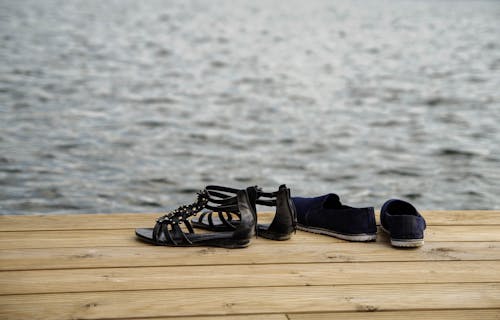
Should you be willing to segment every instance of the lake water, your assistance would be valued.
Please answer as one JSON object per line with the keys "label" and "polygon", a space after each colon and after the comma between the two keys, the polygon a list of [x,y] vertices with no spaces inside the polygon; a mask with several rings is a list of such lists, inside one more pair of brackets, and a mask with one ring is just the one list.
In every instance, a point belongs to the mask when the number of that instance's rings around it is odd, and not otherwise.
{"label": "lake water", "polygon": [[209,183],[240,187],[256,184],[273,191],[283,182],[290,186],[294,195],[308,196],[334,192],[348,205],[380,207],[391,196],[406,199],[422,209],[500,209],[500,1],[0,1],[0,214],[103,212],[159,212],[193,200],[193,193]]}

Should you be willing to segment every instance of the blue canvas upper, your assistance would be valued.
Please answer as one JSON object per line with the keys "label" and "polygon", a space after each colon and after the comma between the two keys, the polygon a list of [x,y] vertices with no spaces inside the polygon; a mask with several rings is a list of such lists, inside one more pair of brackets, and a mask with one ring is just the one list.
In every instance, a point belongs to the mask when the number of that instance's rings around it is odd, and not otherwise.
{"label": "blue canvas upper", "polygon": [[380,212],[380,218],[382,226],[391,234],[391,238],[398,239],[424,239],[424,231],[426,228],[426,224],[425,220],[413,205],[405,201],[397,199],[391,199],[384,203]]}
{"label": "blue canvas upper", "polygon": [[351,207],[341,204],[339,196],[335,194],[327,194],[322,196],[310,198],[296,197],[292,198],[297,211],[297,220],[300,225],[313,227],[327,229],[344,234],[352,235],[361,234],[375,234],[377,230],[376,227],[375,216],[373,207],[361,208],[357,208]]}

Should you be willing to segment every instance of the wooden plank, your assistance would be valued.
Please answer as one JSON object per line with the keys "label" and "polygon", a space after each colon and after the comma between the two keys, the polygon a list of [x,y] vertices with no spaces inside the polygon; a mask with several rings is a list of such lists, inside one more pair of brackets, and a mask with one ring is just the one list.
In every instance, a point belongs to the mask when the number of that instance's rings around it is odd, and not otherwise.
{"label": "wooden plank", "polygon": [[116,230],[70,230],[48,231],[33,231],[27,232],[23,231],[15,232],[0,232],[0,249],[42,248],[99,247],[124,246],[133,246],[138,245],[135,234],[133,229],[120,229]]}
{"label": "wooden plank", "polygon": [[[183,320],[255,320],[267,319],[274,320],[329,320],[333,319],[338,320],[358,320],[362,319],[379,320],[427,320],[431,319],[448,320],[479,320],[500,319],[500,309],[479,309],[467,310],[461,309],[459,310],[436,310],[428,311],[424,310],[414,311],[389,311],[367,312],[351,312],[319,313],[297,314],[271,314],[223,316],[182,317]],[[155,318],[155,320],[171,320],[171,317],[162,317],[160,318]],[[128,320],[149,320],[152,318],[134,318]]]}
{"label": "wooden plank", "polygon": [[133,315],[138,317],[185,316],[245,314],[260,313],[300,313],[348,311],[375,311],[412,309],[417,310],[448,309],[487,309],[500,307],[500,283],[495,283],[479,284],[409,284],[387,285],[358,285],[244,288],[192,289],[180,290],[158,290],[114,292],[73,293],[65,294],[13,295],[3,296],[0,300],[0,319],[57,319],[66,318],[77,319],[127,318]]}
{"label": "wooden plank", "polygon": [[327,313],[292,314],[287,314],[289,320],[329,320],[333,319],[338,320],[357,320],[361,319],[380,320],[406,320],[410,319],[415,320],[427,320],[431,319],[450,320],[472,320],[476,319],[481,320],[496,319],[500,319],[500,309],[474,310],[461,310],[437,310],[427,311],[423,310],[415,311],[388,311],[364,313],[365,312],[349,312]]}
{"label": "wooden plank", "polygon": [[291,245],[281,242],[272,241],[258,238],[248,247],[244,249],[228,249],[208,247],[161,247],[144,244],[132,247],[69,248],[33,249],[6,249],[0,250],[0,270],[28,270],[78,268],[160,266],[241,264],[302,263],[354,262],[377,261],[437,261],[460,260],[500,260],[500,242],[431,242],[418,249],[394,249],[387,243],[376,242],[370,243],[353,243],[345,242],[332,245],[328,243],[315,243],[304,245]]}
{"label": "wooden plank", "polygon": [[[15,232],[0,232],[0,249],[35,248],[93,247],[126,246],[133,246],[138,245],[133,229],[119,229],[117,230],[75,230]],[[500,242],[500,225],[495,225],[491,226],[476,226],[472,227],[464,226],[431,226],[426,230],[425,237],[426,242],[464,241],[493,242]],[[297,231],[290,241],[284,243],[294,245],[308,243],[345,243],[345,241],[331,237],[309,233],[301,231]],[[379,230],[377,237],[377,241],[382,242],[388,242],[389,238],[383,231]]]}
{"label": "wooden plank", "polygon": [[156,213],[144,213],[140,214],[91,214],[49,215],[28,215],[24,216],[12,215],[6,215],[0,216],[0,231],[13,231],[36,230],[87,230],[92,229],[96,230],[113,229],[130,229],[138,227],[145,227],[154,225],[154,220],[162,214]]}
{"label": "wooden plank", "polygon": [[[230,315],[220,316],[222,315],[214,316],[196,316],[192,317],[190,316],[186,317],[182,317],[182,320],[263,320],[261,319],[270,320],[289,320],[285,314],[254,314],[252,315]],[[176,318],[169,317],[165,317],[157,318],[155,316],[154,320],[164,320],[166,319],[171,320]],[[153,320],[150,318],[127,318],[127,320]]]}
{"label": "wooden plank", "polygon": [[[426,219],[427,225],[431,226],[438,225],[496,225],[500,224],[500,210],[422,210],[421,213]],[[379,215],[377,212],[376,216],[377,220],[377,224],[380,224]]]}
{"label": "wooden plank", "polygon": [[[255,320],[267,319],[274,320],[329,320],[333,319],[338,320],[359,320],[363,319],[378,320],[427,320],[431,319],[448,320],[479,320],[500,319],[500,309],[476,309],[468,310],[460,309],[458,310],[433,310],[429,311],[425,310],[413,311],[389,311],[367,312],[345,312],[294,314],[288,314],[286,315],[278,314],[240,315],[232,316],[212,316],[190,317],[183,317],[182,320]],[[155,320],[171,320],[171,317],[162,317],[160,318],[155,318]],[[128,320],[149,320],[152,318],[134,318]]]}
{"label": "wooden plank", "polygon": [[[222,315],[214,316],[195,316],[191,317],[191,316],[180,318],[183,320],[263,320],[261,319],[270,320],[289,320],[285,314],[254,314],[252,315],[230,315],[220,316]],[[174,317],[166,317],[156,318],[155,316],[154,320],[162,320],[169,319],[167,320],[178,319]],[[128,318],[125,320],[152,320],[152,318]]]}
{"label": "wooden plank", "polygon": [[[82,229],[86,230],[91,229],[99,230],[108,229],[132,229],[138,227],[145,227],[152,226],[156,218],[162,214],[158,213],[121,214],[83,214],[61,215],[29,215],[25,216],[13,215],[6,215],[0,216],[0,231],[44,230],[77,230]],[[466,211],[421,211],[429,226],[436,225],[500,225],[500,210],[470,210]],[[264,220],[268,219],[273,215],[270,213],[259,213],[259,218]]]}
{"label": "wooden plank", "polygon": [[437,261],[433,262],[394,262],[350,263],[290,264],[241,265],[235,266],[220,265],[216,266],[148,267],[136,268],[109,268],[69,270],[7,271],[0,272],[0,294],[58,293],[103,291],[134,290],[189,288],[252,287],[259,286],[307,286],[353,284],[441,283],[462,282],[500,282],[500,263],[496,261]]}

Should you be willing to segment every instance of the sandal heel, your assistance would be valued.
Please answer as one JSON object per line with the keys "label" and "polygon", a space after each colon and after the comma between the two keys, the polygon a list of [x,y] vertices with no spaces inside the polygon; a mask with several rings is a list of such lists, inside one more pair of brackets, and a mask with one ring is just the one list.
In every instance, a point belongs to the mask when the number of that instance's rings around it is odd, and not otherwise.
{"label": "sandal heel", "polygon": [[276,206],[276,211],[273,220],[268,228],[259,227],[259,235],[265,238],[272,240],[282,241],[290,239],[293,233],[296,229],[296,211],[292,201],[291,202],[290,190],[285,185],[281,185],[275,195],[274,205]]}

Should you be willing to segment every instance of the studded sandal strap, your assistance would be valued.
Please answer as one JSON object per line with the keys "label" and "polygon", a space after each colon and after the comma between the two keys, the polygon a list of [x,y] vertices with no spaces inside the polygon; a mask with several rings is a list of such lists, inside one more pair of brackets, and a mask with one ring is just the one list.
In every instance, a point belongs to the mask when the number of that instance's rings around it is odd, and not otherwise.
{"label": "studded sandal strap", "polygon": [[[239,213],[238,202],[236,196],[220,193],[215,190],[230,192],[234,189],[224,187],[210,186],[205,189],[199,192],[196,201],[189,205],[184,205],[158,218],[154,227],[152,236],[154,241],[158,243],[164,242],[176,245],[193,244],[186,234],[193,234],[194,230],[189,220],[190,217],[198,213],[204,208],[218,212],[222,222],[227,225],[233,225],[229,222],[232,220],[231,213]],[[210,225],[213,225],[212,215],[209,213],[207,217]],[[186,226],[188,233],[184,232],[181,227],[182,223]],[[208,212],[204,212],[200,217],[204,217]],[[223,216],[222,212],[227,213],[227,218]]]}

